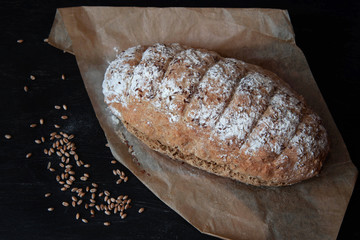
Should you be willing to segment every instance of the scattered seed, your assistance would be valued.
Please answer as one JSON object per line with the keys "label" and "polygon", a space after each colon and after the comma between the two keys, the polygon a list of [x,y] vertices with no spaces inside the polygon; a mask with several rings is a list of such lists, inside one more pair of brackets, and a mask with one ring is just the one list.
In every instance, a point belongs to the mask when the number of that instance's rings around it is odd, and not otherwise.
{"label": "scattered seed", "polygon": [[80,199],[77,203],[77,205],[82,205],[80,204],[84,201]]}
{"label": "scattered seed", "polygon": [[41,142],[41,140],[37,139],[36,138],[35,143],[40,144]]}
{"label": "scattered seed", "polygon": [[43,42],[48,43],[48,38],[44,38],[46,39],[43,39]]}
{"label": "scattered seed", "polygon": [[27,92],[28,92],[28,87],[26,86],[24,86],[24,91]]}
{"label": "scattered seed", "polygon": [[87,223],[88,223],[88,220],[84,218],[83,217],[82,222]]}
{"label": "scattered seed", "polygon": [[51,196],[51,193],[47,193],[43,196],[47,197]]}
{"label": "scattered seed", "polygon": [[34,77],[36,76],[31,75],[30,74],[30,79],[33,80],[37,79]]}
{"label": "scattered seed", "polygon": [[66,207],[70,206],[69,205],[69,203],[67,202],[62,202],[62,205]]}
{"label": "scattered seed", "polygon": [[121,219],[125,219],[127,215],[126,213],[125,213],[121,215]]}
{"label": "scattered seed", "polygon": [[49,171],[54,172],[56,170],[53,168],[49,168]]}
{"label": "scattered seed", "polygon": [[23,39],[19,39],[18,38],[17,43],[23,43],[25,41]]}
{"label": "scattered seed", "polygon": [[122,181],[122,179],[118,179],[116,182],[116,184],[120,184]]}
{"label": "scattered seed", "polygon": [[51,207],[49,208],[48,209],[49,213],[50,212],[54,210],[54,209],[55,208]]}
{"label": "scattered seed", "polygon": [[59,190],[64,191],[68,190],[67,189],[66,187],[63,187]]}
{"label": "scattered seed", "polygon": [[41,118],[39,121],[42,126],[44,124],[44,120]]}
{"label": "scattered seed", "polygon": [[56,128],[60,128],[60,126],[56,124],[54,124],[55,129]]}
{"label": "scattered seed", "polygon": [[4,137],[7,139],[11,139],[13,137],[11,135],[7,134],[6,133]]}
{"label": "scattered seed", "polygon": [[67,110],[67,105],[63,104],[63,109],[66,110]]}
{"label": "scattered seed", "polygon": [[[94,183],[92,183],[92,186],[96,188],[97,186],[98,188],[98,184]],[[84,175],[85,175],[85,174],[84,173]]]}
{"label": "scattered seed", "polygon": [[63,80],[65,80],[65,75],[63,73],[61,76],[62,81]]}
{"label": "scattered seed", "polygon": [[32,128],[34,128],[38,125],[34,123],[35,124],[30,124],[31,129]]}
{"label": "scattered seed", "polygon": [[104,224],[103,222],[104,226],[110,226],[111,225],[110,222],[104,222]]}
{"label": "scattered seed", "polygon": [[107,147],[109,147],[109,144],[107,143],[104,145]]}
{"label": "scattered seed", "polygon": [[90,164],[85,164],[84,166],[85,168],[89,168],[90,166]]}
{"label": "scattered seed", "polygon": [[68,119],[68,116],[64,115],[60,117],[62,118],[61,119],[65,120]]}
{"label": "scattered seed", "polygon": [[26,158],[30,158],[32,155],[32,153],[28,153],[27,155],[26,153]]}
{"label": "scattered seed", "polygon": [[41,137],[41,141],[44,142],[45,142],[45,138],[43,137]]}
{"label": "scattered seed", "polygon": [[116,160],[112,160],[111,162],[112,164],[116,164],[118,162]]}
{"label": "scattered seed", "polygon": [[124,182],[127,182],[128,181],[128,177],[127,176],[124,178]]}
{"label": "scattered seed", "polygon": [[80,214],[78,213],[77,212],[75,218],[78,220],[80,218]]}
{"label": "scattered seed", "polygon": [[106,215],[111,215],[111,212],[107,210],[104,212]]}
{"label": "scattered seed", "polygon": [[74,201],[72,201],[72,207],[76,207],[76,202]]}

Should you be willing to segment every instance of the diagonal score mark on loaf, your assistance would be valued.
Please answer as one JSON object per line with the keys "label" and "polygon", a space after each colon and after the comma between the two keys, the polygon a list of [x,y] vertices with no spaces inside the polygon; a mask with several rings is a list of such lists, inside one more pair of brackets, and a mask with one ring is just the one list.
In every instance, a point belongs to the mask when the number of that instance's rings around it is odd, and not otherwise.
{"label": "diagonal score mark on loaf", "polygon": [[[301,120],[302,112],[305,106],[290,90],[285,87],[281,87],[276,90],[275,94],[270,101],[269,106],[257,123],[253,130],[246,140],[246,141],[240,149],[240,156],[243,161],[251,161],[268,163],[273,161],[283,151],[287,144],[294,135]],[[260,171],[267,171],[265,168]]]}
{"label": "diagonal score mark on loaf", "polygon": [[[310,111],[307,111],[302,119],[295,133],[282,153],[273,161],[273,165],[280,171],[284,172],[279,177],[283,181],[287,181],[293,177],[295,172],[298,178],[309,177],[319,172],[321,168],[323,159],[325,158],[325,154],[329,148],[327,134],[325,128],[322,126],[320,118],[315,114]],[[292,179],[292,181],[297,181],[297,179]],[[287,171],[283,171],[285,168]]]}
{"label": "diagonal score mark on loaf", "polygon": [[111,62],[105,73],[103,84],[103,91],[105,98],[105,102],[108,104],[115,103],[119,103],[127,106],[128,89],[130,81],[133,75],[135,67],[138,65],[142,58],[143,53],[147,48],[139,45],[128,49],[122,52],[117,55],[115,60]]}
{"label": "diagonal score mark on loaf", "polygon": [[218,148],[223,151],[219,153],[221,158],[225,161],[234,158],[239,158],[238,151],[232,152],[236,149],[240,149],[240,148],[251,133],[264,113],[267,109],[276,89],[276,84],[269,78],[262,74],[251,69],[248,69],[248,71],[244,77],[240,81],[230,102],[217,122],[210,139]]}
{"label": "diagonal score mark on loaf", "polygon": [[128,88],[129,95],[138,101],[153,99],[156,95],[166,70],[170,62],[176,54],[184,49],[178,44],[172,44],[168,45],[162,44],[157,43],[147,48],[143,55],[141,60],[139,64],[135,67],[133,76],[131,80],[129,90]]}
{"label": "diagonal score mark on loaf", "polygon": [[209,68],[199,85],[197,91],[193,96],[192,100],[184,112],[184,119],[187,124],[206,128],[208,127],[213,128],[232,97],[241,77],[244,75],[245,71],[244,63],[234,59],[224,58]]}
{"label": "diagonal score mark on loaf", "polygon": [[170,63],[163,79],[159,85],[159,92],[152,103],[157,109],[161,109],[168,115],[170,123],[177,122],[180,120],[187,105],[191,101],[192,97],[197,90],[199,83],[201,82],[204,75],[210,67],[216,63],[220,57],[215,53],[206,51],[199,49],[187,49],[177,54]]}

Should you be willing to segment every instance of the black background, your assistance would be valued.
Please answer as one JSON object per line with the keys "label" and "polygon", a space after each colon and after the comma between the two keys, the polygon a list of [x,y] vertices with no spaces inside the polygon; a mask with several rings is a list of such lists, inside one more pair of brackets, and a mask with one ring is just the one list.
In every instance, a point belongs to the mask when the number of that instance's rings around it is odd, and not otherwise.
{"label": "black background", "polygon": [[[360,90],[359,69],[359,46],[360,6],[359,1],[279,1],[95,1],[0,1],[0,82],[0,239],[213,239],[200,233],[156,197],[123,166],[109,164],[113,157],[105,145],[106,140],[96,118],[82,81],[74,56],[65,54],[43,42],[48,35],[51,28],[56,8],[82,5],[145,6],[163,7],[172,6],[203,7],[255,7],[288,9],[296,36],[296,43],[303,50],[315,78],[347,146],[354,164],[359,168],[359,126],[360,119],[358,95]],[[75,209],[61,207],[61,202],[69,199],[70,194],[61,192],[53,174],[46,170],[48,159],[42,152],[43,147],[34,143],[34,139],[48,135],[53,129],[54,122],[62,126],[61,131],[74,133],[79,156],[84,161],[92,165],[89,171],[92,180],[116,194],[128,194],[133,200],[133,206],[128,212],[128,217],[122,221],[118,216],[107,216],[99,213],[86,224],[75,220]],[[359,209],[360,189],[357,183],[337,239],[360,239]],[[116,185],[112,173],[113,168],[119,168],[128,174],[129,180],[126,184]],[[44,118],[45,124],[33,129],[28,126],[32,123],[38,123],[40,118]],[[70,108],[66,111],[53,109],[56,104],[66,104]],[[113,223],[110,227],[105,227],[101,224],[105,219]],[[59,117],[65,113],[69,116],[69,120],[60,120]],[[7,141],[3,136],[8,132],[13,138]],[[141,214],[136,213],[140,206],[147,210]],[[46,192],[54,193],[50,198],[43,198]],[[29,151],[34,155],[29,159],[24,158]],[[55,207],[55,212],[47,212],[47,207]],[[29,88],[29,92],[25,93],[23,88],[26,84]],[[29,80],[31,74],[37,77],[35,81]],[[67,80],[61,80],[61,74],[65,74]],[[17,43],[18,38],[25,41],[21,44]]]}

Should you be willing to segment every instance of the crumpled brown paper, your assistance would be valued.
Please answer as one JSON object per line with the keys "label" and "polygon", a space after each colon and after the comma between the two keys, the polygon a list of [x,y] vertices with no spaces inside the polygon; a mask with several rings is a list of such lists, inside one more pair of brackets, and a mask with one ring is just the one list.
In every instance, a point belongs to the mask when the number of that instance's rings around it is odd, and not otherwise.
{"label": "crumpled brown paper", "polygon": [[[105,133],[115,158],[128,168],[158,197],[200,231],[205,233],[223,238],[236,239],[335,239],[337,235],[357,177],[357,171],[351,161],[345,145],[316,84],[303,54],[295,43],[294,34],[287,11],[270,9],[155,8],[117,7],[78,7],[72,8],[58,9],[49,39],[50,44],[56,47],[75,54],[84,82],[99,121]],[[200,47],[216,51],[225,56],[235,57],[259,65],[276,73],[303,95],[307,102],[323,119],[331,140],[331,150],[320,176],[292,186],[275,188],[255,187],[213,175],[171,159],[151,150],[126,131],[122,125],[110,112],[104,103],[101,86],[105,70],[109,62],[115,58],[116,49],[121,50],[140,44],[151,44],[158,42],[167,43],[176,42],[194,47]],[[134,149],[135,160],[128,152],[128,148],[122,141],[123,136]]]}

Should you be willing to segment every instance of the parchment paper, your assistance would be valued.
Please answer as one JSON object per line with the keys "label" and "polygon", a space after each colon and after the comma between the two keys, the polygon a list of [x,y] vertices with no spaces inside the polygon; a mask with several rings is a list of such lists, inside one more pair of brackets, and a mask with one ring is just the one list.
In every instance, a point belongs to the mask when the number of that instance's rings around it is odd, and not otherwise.
{"label": "parchment paper", "polygon": [[[73,8],[58,9],[49,39],[50,44],[56,47],[75,54],[79,68],[96,114],[108,140],[112,152],[116,159],[128,168],[158,197],[200,231],[205,233],[223,238],[236,239],[335,239],[337,235],[357,177],[357,171],[350,159],[346,147],[316,84],[303,53],[295,44],[294,35],[289,16],[286,10],[264,9],[157,8],[115,7],[79,7]],[[292,186],[275,188],[256,187],[212,175],[152,151],[125,130],[121,123],[113,116],[104,104],[101,85],[106,67],[116,54],[115,48],[121,50],[140,44],[152,44],[158,42],[167,43],[176,42],[194,47],[200,47],[216,51],[225,56],[235,57],[259,65],[276,73],[303,95],[307,102],[322,118],[331,140],[331,150],[320,176]],[[122,142],[123,136],[134,149],[134,158],[129,154],[127,145]]]}

